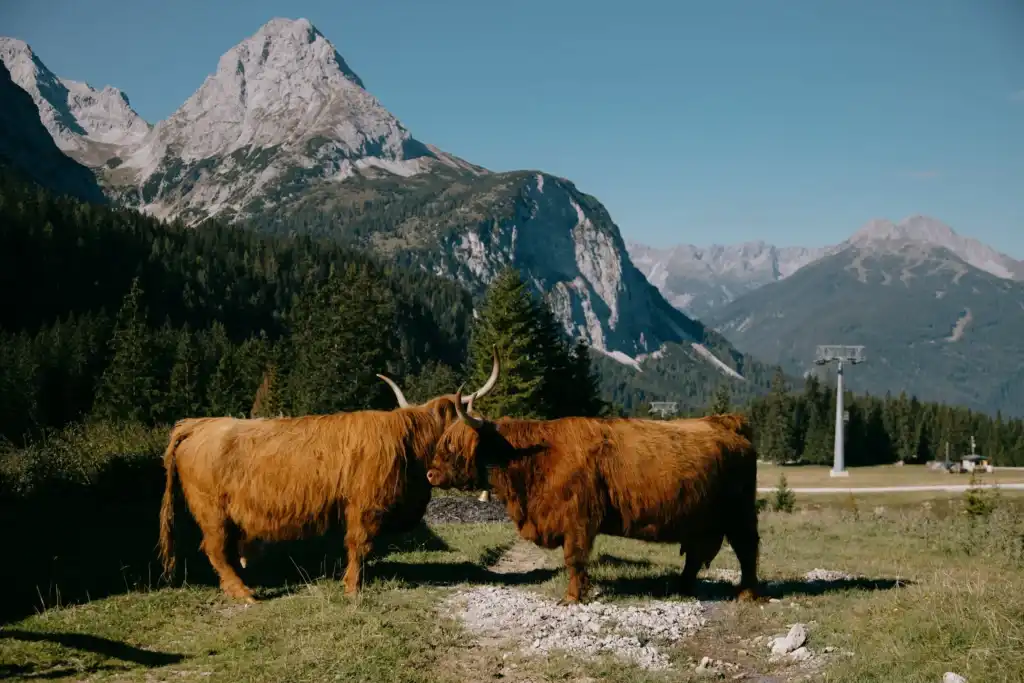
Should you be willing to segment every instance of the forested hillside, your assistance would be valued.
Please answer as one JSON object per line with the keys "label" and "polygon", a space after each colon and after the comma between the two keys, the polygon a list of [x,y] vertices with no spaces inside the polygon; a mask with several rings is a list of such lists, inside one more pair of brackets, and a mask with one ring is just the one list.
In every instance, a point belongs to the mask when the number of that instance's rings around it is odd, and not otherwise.
{"label": "forested hillside", "polygon": [[0,331],[0,433],[16,442],[44,427],[56,427],[94,411],[158,423],[193,414],[247,414],[266,368],[278,365],[281,390],[296,408],[341,410],[373,405],[390,408],[394,400],[373,373],[386,369],[400,377],[419,372],[425,359],[459,367],[465,356],[472,302],[458,285],[427,273],[386,267],[361,253],[305,237],[267,239],[240,229],[208,224],[200,231],[161,223],[131,210],[100,207],[52,196],[5,171],[0,177],[0,280],[6,293]]}

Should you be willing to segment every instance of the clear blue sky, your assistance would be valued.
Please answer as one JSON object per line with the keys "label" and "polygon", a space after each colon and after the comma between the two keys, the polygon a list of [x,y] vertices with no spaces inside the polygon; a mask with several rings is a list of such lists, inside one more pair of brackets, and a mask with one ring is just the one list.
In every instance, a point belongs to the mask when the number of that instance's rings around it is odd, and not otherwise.
{"label": "clear blue sky", "polygon": [[1024,258],[1024,3],[1019,0],[660,0],[520,0],[514,3],[473,0],[322,1],[304,0],[239,2],[71,0],[0,0],[0,33],[24,38],[57,75],[121,87],[143,117],[155,122],[178,107],[215,68],[220,55],[273,16],[307,17],[331,40],[372,92],[419,138],[493,170],[533,168],[564,176],[605,203],[626,238],[655,244],[728,242],[761,239],[782,245],[835,243],[875,216],[896,219],[915,213],[931,215],[1018,258]]}

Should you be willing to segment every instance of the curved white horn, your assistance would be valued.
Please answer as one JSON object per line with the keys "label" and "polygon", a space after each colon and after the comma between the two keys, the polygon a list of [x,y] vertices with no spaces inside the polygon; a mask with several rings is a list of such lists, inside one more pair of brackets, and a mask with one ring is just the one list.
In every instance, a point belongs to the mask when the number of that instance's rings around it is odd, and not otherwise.
{"label": "curved white horn", "polygon": [[404,408],[409,407],[409,404],[401,390],[395,382],[386,376],[379,373],[375,375],[389,385],[393,391],[400,407]]}
{"label": "curved white horn", "polygon": [[500,370],[500,366],[496,346],[492,346],[492,353],[493,361],[491,373],[485,384],[472,394],[466,397],[462,398],[462,402],[468,403],[470,399],[478,399],[487,395],[495,386],[499,376]]}
{"label": "curved white horn", "polygon": [[468,396],[468,405],[466,410],[463,407],[462,387],[460,386],[455,395],[455,408],[459,419],[474,429],[480,429],[484,423],[484,419],[471,414],[473,397],[472,395]]}

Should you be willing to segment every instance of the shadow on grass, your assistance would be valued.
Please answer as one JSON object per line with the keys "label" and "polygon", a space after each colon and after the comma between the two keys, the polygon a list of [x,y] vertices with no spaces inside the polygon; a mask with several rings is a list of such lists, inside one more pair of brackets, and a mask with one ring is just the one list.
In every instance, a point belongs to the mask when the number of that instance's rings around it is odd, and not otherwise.
{"label": "shadow on grass", "polygon": [[0,632],[0,639],[8,639],[26,642],[44,642],[56,644],[68,648],[82,650],[152,668],[181,662],[185,659],[184,655],[145,650],[117,641],[97,636],[78,633],[47,633],[5,629]]}
{"label": "shadow on grass", "polygon": [[20,680],[51,680],[97,673],[102,672],[127,672],[131,668],[123,666],[92,666],[81,668],[65,667],[55,668],[46,668],[42,670],[34,665],[10,665],[0,664],[0,679],[4,679],[17,676]]}
{"label": "shadow on grass", "polygon": [[[821,581],[796,580],[761,582],[759,593],[764,598],[775,598],[808,597],[853,590],[869,592],[895,589],[914,584],[910,580],[853,578]],[[629,577],[596,581],[605,594],[626,597],[637,597],[648,596],[656,598],[681,597],[679,590],[680,573],[672,573],[655,576]],[[736,599],[737,586],[730,582],[714,579],[700,578],[697,582],[695,598],[704,601],[724,601]]]}
{"label": "shadow on grass", "polygon": [[376,563],[368,569],[368,576],[374,579],[394,579],[406,581],[413,585],[450,586],[464,583],[473,584],[497,584],[511,586],[543,583],[558,574],[562,569],[539,568],[519,573],[495,572],[487,568],[470,562],[451,563],[415,563],[393,562],[385,560]]}

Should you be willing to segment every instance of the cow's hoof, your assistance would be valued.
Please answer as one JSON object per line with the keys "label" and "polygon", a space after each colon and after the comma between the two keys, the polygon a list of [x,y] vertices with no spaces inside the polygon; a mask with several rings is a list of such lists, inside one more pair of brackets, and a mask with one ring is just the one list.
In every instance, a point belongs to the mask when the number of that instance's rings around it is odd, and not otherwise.
{"label": "cow's hoof", "polygon": [[224,592],[230,597],[249,605],[257,604],[257,601],[250,591],[244,588],[234,588],[232,589],[225,589]]}
{"label": "cow's hoof", "polygon": [[764,602],[764,599],[760,598],[753,589],[746,588],[739,591],[736,599],[740,602]]}

